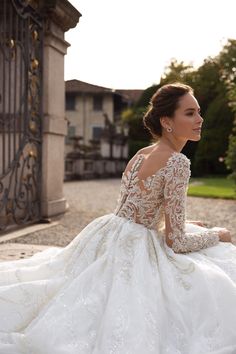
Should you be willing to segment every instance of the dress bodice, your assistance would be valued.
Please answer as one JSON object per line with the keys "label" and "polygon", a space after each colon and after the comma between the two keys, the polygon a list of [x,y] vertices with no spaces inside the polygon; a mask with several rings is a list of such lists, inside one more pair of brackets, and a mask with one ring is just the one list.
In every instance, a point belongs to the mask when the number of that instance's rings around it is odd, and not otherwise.
{"label": "dress bodice", "polygon": [[[161,168],[153,174],[144,179],[139,180],[138,173],[142,163],[145,158],[144,154],[138,155],[131,168],[128,172],[122,174],[120,192],[116,209],[115,210],[115,214],[119,216],[124,217],[138,223],[142,224],[148,228],[157,230],[163,226],[164,218],[164,210],[163,206],[164,202],[164,187],[166,176],[170,170],[174,160],[178,162],[180,154],[174,152],[169,159],[165,167]],[[188,183],[190,168],[186,173],[186,180]],[[189,165],[189,160],[185,157],[185,162]]]}
{"label": "dress bodice", "polygon": [[138,154],[130,169],[124,172],[122,176],[120,191],[116,208],[114,214],[133,221],[133,222],[141,224],[150,229],[154,229],[157,231],[165,224],[166,234],[169,240],[173,240],[172,248],[177,252],[184,252],[195,251],[207,247],[215,245],[219,242],[219,236],[217,231],[210,229],[203,228],[201,232],[195,234],[185,232],[186,198],[188,184],[190,176],[190,161],[183,153],[173,152],[167,161],[165,166],[159,169],[153,174],[144,179],[139,179],[139,170],[142,162],[145,158],[145,154]]}
{"label": "dress bodice", "polygon": [[171,171],[174,165],[178,165],[178,167],[184,169],[185,179],[187,185],[190,175],[190,162],[183,154],[175,152],[171,155],[164,167],[159,169],[153,174],[144,179],[139,180],[138,173],[142,163],[145,158],[145,154],[139,154],[133,164],[130,170],[122,174],[120,193],[118,199],[117,206],[114,213],[119,216],[124,217],[138,223],[142,224],[148,228],[157,230],[163,226],[164,220],[164,188],[166,179],[171,175]]}

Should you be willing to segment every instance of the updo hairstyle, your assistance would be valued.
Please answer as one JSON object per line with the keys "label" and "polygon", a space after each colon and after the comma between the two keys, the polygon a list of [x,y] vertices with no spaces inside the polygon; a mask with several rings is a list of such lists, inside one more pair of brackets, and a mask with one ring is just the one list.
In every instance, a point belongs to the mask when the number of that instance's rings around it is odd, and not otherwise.
{"label": "updo hairstyle", "polygon": [[143,122],[144,126],[148,129],[154,139],[156,139],[162,136],[162,132],[163,128],[160,121],[160,117],[166,117],[173,118],[175,112],[178,107],[179,101],[181,97],[188,93],[193,94],[193,90],[190,86],[179,83],[175,83],[173,84],[169,84],[165,85],[158,89],[152,97],[148,109],[143,118]]}

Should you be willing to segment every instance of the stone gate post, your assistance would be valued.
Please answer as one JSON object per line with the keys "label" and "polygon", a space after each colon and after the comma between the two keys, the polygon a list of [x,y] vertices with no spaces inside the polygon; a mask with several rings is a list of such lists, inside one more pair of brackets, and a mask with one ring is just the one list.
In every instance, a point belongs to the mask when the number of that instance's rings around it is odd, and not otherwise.
{"label": "stone gate post", "polygon": [[41,205],[42,217],[47,218],[64,212],[66,208],[66,201],[63,194],[64,166],[64,141],[67,130],[67,124],[65,118],[65,98],[64,75],[64,56],[69,45],[64,38],[64,33],[71,28],[76,26],[81,15],[67,0],[52,0],[48,1],[44,1],[45,21],[44,46],[43,97],[43,135],[42,158],[42,186]]}

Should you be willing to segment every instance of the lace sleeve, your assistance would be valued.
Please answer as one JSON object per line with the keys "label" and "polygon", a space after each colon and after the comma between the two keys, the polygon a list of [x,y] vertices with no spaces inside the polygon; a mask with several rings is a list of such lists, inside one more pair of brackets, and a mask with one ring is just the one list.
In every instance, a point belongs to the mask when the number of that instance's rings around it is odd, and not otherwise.
{"label": "lace sleeve", "polygon": [[173,158],[167,169],[165,177],[164,196],[165,223],[166,235],[166,243],[171,246],[175,253],[181,253],[192,252],[215,245],[219,242],[218,232],[210,229],[201,232],[191,233],[185,232],[185,217],[186,195],[188,183],[190,175],[190,162],[182,153],[176,155],[174,161]]}

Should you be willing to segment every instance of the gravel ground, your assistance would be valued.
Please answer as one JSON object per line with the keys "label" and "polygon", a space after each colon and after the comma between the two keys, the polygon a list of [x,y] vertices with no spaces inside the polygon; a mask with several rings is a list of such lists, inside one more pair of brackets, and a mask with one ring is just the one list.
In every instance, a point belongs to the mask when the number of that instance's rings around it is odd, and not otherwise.
{"label": "gravel ground", "polygon": [[[104,179],[102,180],[79,181],[67,182],[64,185],[64,193],[69,205],[69,210],[63,215],[52,220],[59,220],[59,225],[29,234],[11,241],[15,243],[60,246],[65,246],[91,221],[95,218],[112,212],[115,208],[120,186],[120,179]],[[205,222],[208,227],[219,226],[228,228],[232,234],[234,243],[236,244],[236,202],[233,200],[228,200],[204,198],[188,197],[187,202],[187,218],[194,220],[201,220]]]}

